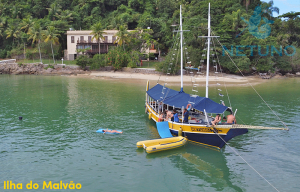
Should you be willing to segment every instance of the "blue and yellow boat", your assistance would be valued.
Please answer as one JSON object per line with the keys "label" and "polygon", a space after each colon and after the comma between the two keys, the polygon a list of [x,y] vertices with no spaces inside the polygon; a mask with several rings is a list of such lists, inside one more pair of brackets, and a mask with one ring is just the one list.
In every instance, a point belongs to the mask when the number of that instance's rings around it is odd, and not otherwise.
{"label": "blue and yellow boat", "polygon": [[[197,96],[194,99],[194,104],[190,113],[190,119],[187,123],[179,122],[168,121],[168,125],[171,133],[174,135],[178,135],[179,130],[182,130],[182,136],[186,137],[188,140],[214,147],[221,148],[225,145],[225,143],[236,136],[244,134],[248,132],[248,129],[244,127],[240,127],[237,125],[218,125],[214,127],[211,126],[210,121],[212,121],[212,117],[208,117],[207,113],[214,113],[221,114],[230,109],[207,98]],[[156,122],[160,121],[159,120],[159,113],[157,112],[158,106],[161,101],[163,106],[162,109],[172,110],[173,108],[179,111],[189,103],[190,95],[186,93],[182,92],[175,91],[157,84],[152,88],[147,91],[147,95],[146,108],[148,114],[150,118]],[[160,93],[163,88],[169,92],[169,95],[163,100],[160,99]]]}
{"label": "blue and yellow boat", "polygon": [[[214,119],[207,114],[223,114],[227,111],[233,114],[232,109],[222,104],[215,102],[208,98],[209,61],[210,55],[210,41],[213,36],[210,36],[210,12],[208,15],[208,36],[204,36],[208,39],[207,46],[206,87],[205,97],[201,97],[197,95],[188,94],[183,91],[183,55],[182,38],[183,34],[181,16],[181,9],[180,12],[180,30],[179,30],[181,38],[180,44],[181,56],[179,57],[181,60],[181,90],[177,91],[169,88],[164,85],[157,84],[151,88],[148,80],[146,87],[146,98],[145,107],[150,119],[154,120],[155,122],[159,122],[160,120],[159,114],[166,110],[170,111],[174,109],[178,112],[178,116],[182,118],[178,123],[167,119],[170,132],[174,135],[178,135],[179,131],[182,132],[182,136],[191,141],[205,145],[214,147],[221,148],[231,139],[237,136],[248,132],[248,128],[257,129],[286,129],[284,128],[272,128],[257,126],[252,126],[233,124],[225,124],[212,126],[210,122]],[[189,120],[186,122],[182,122],[183,118],[183,110],[189,106],[191,106],[189,113]]]}

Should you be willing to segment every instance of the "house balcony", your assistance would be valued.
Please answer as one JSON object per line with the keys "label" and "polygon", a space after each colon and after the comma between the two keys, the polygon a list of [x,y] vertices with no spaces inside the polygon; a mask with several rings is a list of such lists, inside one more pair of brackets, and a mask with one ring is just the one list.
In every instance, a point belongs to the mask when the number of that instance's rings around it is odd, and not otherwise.
{"label": "house balcony", "polygon": [[[77,41],[76,49],[86,49],[85,53],[93,55],[99,53],[99,45],[97,41]],[[102,41],[104,42],[100,42],[100,54],[108,53],[109,49],[110,50],[112,46],[113,47],[117,46],[118,45],[111,42],[113,41]]]}
{"label": "house balcony", "polygon": [[[89,40],[91,41],[85,40],[77,40],[77,44],[98,44],[97,40],[93,39],[95,40]],[[116,40],[100,40],[100,44],[104,43],[105,44],[115,44],[114,41]]]}
{"label": "house balcony", "polygon": [[[95,54],[99,54],[99,49],[89,49],[91,50],[87,50],[86,53],[89,54],[94,55]],[[100,54],[103,54],[108,53],[108,49],[100,49]]]}

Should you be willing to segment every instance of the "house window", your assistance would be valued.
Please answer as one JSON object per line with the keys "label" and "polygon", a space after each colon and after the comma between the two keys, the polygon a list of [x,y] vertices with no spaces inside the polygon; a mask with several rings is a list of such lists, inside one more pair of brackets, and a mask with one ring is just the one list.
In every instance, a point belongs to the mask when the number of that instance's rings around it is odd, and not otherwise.
{"label": "house window", "polygon": [[98,45],[92,45],[92,50],[99,50]]}
{"label": "house window", "polygon": [[74,40],[74,36],[71,36],[71,43],[72,43],[76,42]]}
{"label": "house window", "polygon": [[108,38],[108,36],[104,36],[104,42],[107,42]]}
{"label": "house window", "polygon": [[88,42],[91,43],[92,41],[91,42],[92,36],[88,36]]}
{"label": "house window", "polygon": [[77,49],[84,49],[84,46],[82,45],[77,45]]}
{"label": "house window", "polygon": [[84,41],[84,36],[80,36],[80,42],[83,43]]}
{"label": "house window", "polygon": [[113,44],[116,40],[116,37],[114,36],[112,36],[112,42]]}

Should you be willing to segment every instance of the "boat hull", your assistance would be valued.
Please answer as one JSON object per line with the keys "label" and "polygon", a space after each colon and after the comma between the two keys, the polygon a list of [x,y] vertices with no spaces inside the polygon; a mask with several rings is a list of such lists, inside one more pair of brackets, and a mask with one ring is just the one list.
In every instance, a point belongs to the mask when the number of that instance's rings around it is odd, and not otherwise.
{"label": "boat hull", "polygon": [[[171,134],[177,136],[180,129],[182,130],[182,136],[186,137],[188,140],[212,147],[221,148],[231,139],[239,135],[240,135],[244,134],[248,132],[248,129],[244,128],[245,129],[223,128],[216,128],[210,127],[205,124],[195,123],[177,123],[170,121],[169,122],[169,127]],[[149,115],[149,119],[156,121],[154,122],[158,122],[159,117],[157,113],[152,109],[150,105],[146,104],[147,111]]]}
{"label": "boat hull", "polygon": [[[231,129],[226,133],[228,134],[217,134],[215,133],[211,134],[200,132],[187,132],[183,131],[182,134],[185,137],[189,140],[195,142],[205,145],[211,146],[214,147],[221,148],[231,139],[239,135],[240,135],[244,134],[248,132],[248,129]],[[178,135],[178,131],[176,130],[170,129],[171,133],[174,135]]]}

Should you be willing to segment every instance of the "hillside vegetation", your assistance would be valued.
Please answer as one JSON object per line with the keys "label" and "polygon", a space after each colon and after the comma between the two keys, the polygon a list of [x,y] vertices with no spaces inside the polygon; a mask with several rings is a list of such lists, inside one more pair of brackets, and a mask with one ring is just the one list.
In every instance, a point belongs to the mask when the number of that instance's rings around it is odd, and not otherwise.
{"label": "hillside vegetation", "polygon": [[[60,59],[66,46],[66,31],[70,28],[77,30],[90,30],[100,23],[103,29],[136,30],[132,34],[123,35],[124,41],[119,46],[123,49],[115,50],[117,54],[131,50],[139,51],[142,45],[150,46],[152,43],[163,55],[167,55],[172,47],[176,35],[173,31],[178,29],[179,19],[179,5],[183,6],[183,30],[191,30],[184,33],[186,46],[191,62],[194,67],[201,65],[200,60],[205,60],[205,39],[197,37],[207,35],[207,25],[208,3],[211,2],[211,17],[212,35],[220,36],[219,40],[230,52],[232,59],[243,73],[250,73],[254,71],[264,72],[268,71],[295,72],[300,70],[300,16],[300,12],[295,13],[291,12],[277,18],[273,18],[273,12],[281,12],[278,8],[273,6],[273,1],[265,2],[258,0],[167,0],[0,0],[0,58],[7,58],[25,53],[27,58],[47,58]],[[252,34],[253,30],[248,25],[247,21],[253,20],[254,11],[257,6],[261,6],[261,11],[257,26],[261,34],[265,34],[269,28],[270,33],[264,38],[259,38]],[[226,72],[237,73],[238,71],[229,58],[222,55],[226,54],[218,44],[217,52],[219,61]],[[136,60],[130,64],[133,68],[138,60],[137,53],[130,52],[118,67],[124,66],[133,56]],[[93,60],[103,60],[102,55]],[[161,66],[157,66],[160,71],[165,69]],[[106,60],[104,64],[114,64]],[[142,31],[148,27],[152,29]],[[167,56],[165,62],[169,62]],[[105,56],[104,60],[110,58]]]}

